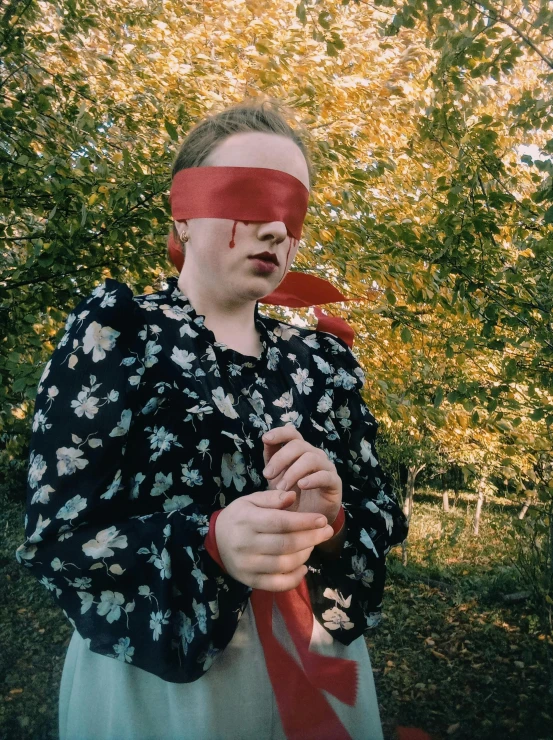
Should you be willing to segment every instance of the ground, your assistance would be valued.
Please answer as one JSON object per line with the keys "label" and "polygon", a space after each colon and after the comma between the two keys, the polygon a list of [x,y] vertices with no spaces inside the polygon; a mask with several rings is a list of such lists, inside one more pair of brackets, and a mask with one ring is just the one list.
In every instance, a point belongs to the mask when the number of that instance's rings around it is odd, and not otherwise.
{"label": "ground", "polygon": [[[474,502],[462,495],[449,515],[440,510],[441,498],[429,490],[418,498],[410,534],[407,567],[402,566],[400,547],[391,552],[384,604],[384,618],[378,630],[367,638],[377,689],[386,740],[394,740],[396,725],[424,728],[436,740],[553,740],[553,678],[548,671],[547,653],[548,639],[541,630],[532,600],[506,606],[501,595],[526,589],[514,565],[507,534],[516,510],[497,502],[484,511],[479,538],[470,534]],[[57,738],[57,705],[63,661],[73,629],[48,591],[15,560],[15,550],[23,540],[24,506],[0,488],[4,533],[0,547],[0,675],[5,676],[0,703],[0,736],[15,740],[48,740]]]}

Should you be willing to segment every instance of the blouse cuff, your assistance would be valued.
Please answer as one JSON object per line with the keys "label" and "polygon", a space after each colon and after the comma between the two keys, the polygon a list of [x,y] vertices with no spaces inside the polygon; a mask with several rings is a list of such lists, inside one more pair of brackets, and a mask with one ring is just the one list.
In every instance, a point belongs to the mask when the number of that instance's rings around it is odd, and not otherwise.
{"label": "blouse cuff", "polygon": [[338,514],[336,518],[331,525],[335,536],[339,532],[340,532],[343,527],[345,523],[345,512],[343,506],[341,506]]}
{"label": "blouse cuff", "polygon": [[210,556],[225,573],[227,573],[227,571],[220,556],[216,539],[216,522],[219,515],[224,509],[219,509],[212,514],[209,521],[209,530],[204,542],[206,550]]}

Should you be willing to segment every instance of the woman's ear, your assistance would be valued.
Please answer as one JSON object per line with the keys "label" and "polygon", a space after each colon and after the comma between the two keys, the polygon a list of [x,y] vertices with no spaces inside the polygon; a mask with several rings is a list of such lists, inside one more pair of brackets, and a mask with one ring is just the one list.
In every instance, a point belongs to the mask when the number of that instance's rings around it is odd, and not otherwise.
{"label": "woman's ear", "polygon": [[173,224],[174,235],[177,240],[182,244],[182,240],[183,236],[187,233],[187,227],[188,225],[186,221],[174,221]]}

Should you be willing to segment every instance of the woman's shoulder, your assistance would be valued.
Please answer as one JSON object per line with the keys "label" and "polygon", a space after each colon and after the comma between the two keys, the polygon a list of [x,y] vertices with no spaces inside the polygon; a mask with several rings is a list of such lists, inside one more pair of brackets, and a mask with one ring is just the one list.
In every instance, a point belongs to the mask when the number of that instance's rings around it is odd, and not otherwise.
{"label": "woman's shoulder", "polygon": [[351,388],[355,386],[362,388],[365,382],[365,375],[357,358],[347,343],[340,337],[329,332],[316,329],[312,327],[300,327],[278,319],[268,319],[269,329],[275,341],[286,342],[286,353],[308,354],[318,369],[326,375],[332,375],[334,379],[334,385],[340,385]]}
{"label": "woman's shoulder", "polygon": [[127,334],[134,329],[143,329],[148,320],[152,310],[156,310],[167,297],[164,291],[135,294],[129,285],[111,278],[107,278],[88,295],[83,297],[67,317],[65,328],[67,332],[75,322],[90,324],[93,320],[102,325],[108,325],[117,330]]}

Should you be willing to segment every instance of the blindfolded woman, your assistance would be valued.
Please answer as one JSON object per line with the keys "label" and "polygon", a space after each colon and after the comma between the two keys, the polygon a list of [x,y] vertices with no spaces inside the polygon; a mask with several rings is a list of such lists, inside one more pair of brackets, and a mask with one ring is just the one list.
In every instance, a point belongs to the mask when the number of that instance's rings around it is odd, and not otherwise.
{"label": "blindfolded woman", "polygon": [[180,270],[160,291],[135,297],[128,286],[108,278],[69,314],[65,334],[45,368],[38,388],[31,445],[25,539],[16,556],[52,593],[74,628],[63,670],[59,704],[60,740],[294,739],[298,738],[381,740],[382,732],[370,661],[363,635],[379,623],[387,552],[407,536],[406,522],[379,464],[374,444],[377,424],[360,395],[365,375],[345,340],[328,331],[299,328],[259,313],[259,301],[278,303],[297,253],[311,185],[312,169],[303,140],[274,106],[243,103],[199,122],[187,135],[173,166],[171,258]]}

